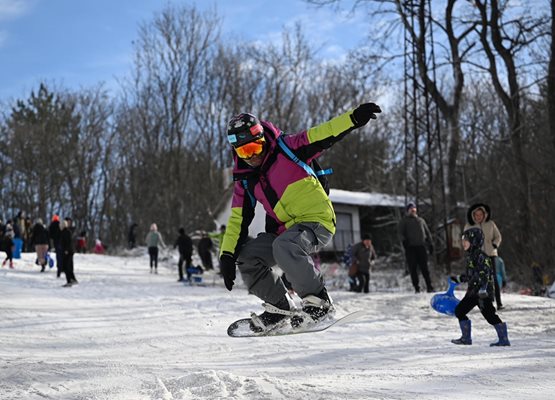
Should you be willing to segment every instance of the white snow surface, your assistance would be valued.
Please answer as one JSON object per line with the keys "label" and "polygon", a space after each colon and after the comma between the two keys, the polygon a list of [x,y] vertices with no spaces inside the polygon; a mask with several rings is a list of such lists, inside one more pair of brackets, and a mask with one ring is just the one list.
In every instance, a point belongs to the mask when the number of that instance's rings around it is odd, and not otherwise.
{"label": "white snow surface", "polygon": [[95,255],[75,255],[75,270],[79,285],[63,289],[64,278],[56,279],[55,268],[42,274],[34,263],[35,254],[23,254],[23,259],[15,261],[16,270],[0,269],[0,399],[165,399],[303,399],[555,399],[555,302],[551,299],[504,293],[507,309],[500,312],[501,318],[508,324],[511,347],[497,348],[488,345],[497,338],[495,332],[475,309],[470,314],[473,324],[473,346],[458,346],[449,341],[460,336],[457,319],[436,313],[429,305],[431,294],[414,294],[409,291],[373,291],[369,294],[357,294],[343,290],[330,290],[340,316],[359,309],[368,310],[368,317],[318,333],[259,338],[229,338],[225,331],[232,321],[262,310],[260,300],[248,294],[241,283],[228,293],[217,275],[205,274],[203,286],[188,286],[178,282],[173,257],[161,263],[158,275],[150,274],[147,256],[141,253],[138,257],[118,257]]}

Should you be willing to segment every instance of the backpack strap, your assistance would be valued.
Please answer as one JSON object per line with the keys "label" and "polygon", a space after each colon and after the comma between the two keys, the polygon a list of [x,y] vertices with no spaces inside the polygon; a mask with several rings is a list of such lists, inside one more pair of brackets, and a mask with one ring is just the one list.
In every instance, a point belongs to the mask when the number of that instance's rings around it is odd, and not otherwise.
{"label": "backpack strap", "polygon": [[333,173],[333,169],[331,168],[325,169],[321,169],[315,172],[313,168],[299,158],[287,145],[283,139],[282,135],[277,137],[277,142],[282,151],[294,162],[302,168],[310,175],[318,179],[319,176],[329,175]]}
{"label": "backpack strap", "polygon": [[253,208],[256,206],[256,199],[249,189],[248,180],[246,179],[242,179],[241,181],[242,185],[249,197]]}

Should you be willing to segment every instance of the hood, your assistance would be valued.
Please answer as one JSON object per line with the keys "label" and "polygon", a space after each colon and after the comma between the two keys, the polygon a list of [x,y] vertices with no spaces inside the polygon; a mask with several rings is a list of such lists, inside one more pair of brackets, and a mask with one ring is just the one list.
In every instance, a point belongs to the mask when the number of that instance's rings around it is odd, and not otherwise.
{"label": "hood", "polygon": [[483,203],[477,203],[471,206],[470,206],[467,212],[467,221],[469,225],[475,225],[475,223],[472,216],[473,212],[480,208],[484,211],[485,215],[484,223],[490,220],[491,216],[490,207],[487,205]]}
{"label": "hood", "polygon": [[482,248],[484,242],[484,238],[483,233],[481,229],[477,227],[471,228],[464,231],[462,237],[470,242],[471,246],[468,251],[471,252],[478,250]]}

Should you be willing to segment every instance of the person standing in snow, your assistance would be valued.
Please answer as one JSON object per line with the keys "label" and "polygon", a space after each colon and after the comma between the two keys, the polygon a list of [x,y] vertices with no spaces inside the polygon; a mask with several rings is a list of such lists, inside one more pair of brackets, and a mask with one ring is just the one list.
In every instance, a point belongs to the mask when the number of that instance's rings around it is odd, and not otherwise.
{"label": "person standing in snow", "polygon": [[213,268],[212,256],[213,242],[209,236],[205,231],[201,231],[201,237],[197,245],[198,254],[201,259],[202,265],[205,270],[212,270]]}
{"label": "person standing in snow", "polygon": [[[498,249],[502,240],[501,234],[497,226],[493,220],[491,220],[491,211],[489,206],[482,203],[471,205],[467,212],[467,223],[464,228],[465,230],[474,227],[478,227],[483,231],[484,239],[483,250],[488,256],[492,258],[492,273],[494,277],[496,274],[496,261],[495,259],[498,255]],[[501,299],[500,288],[496,279],[494,279],[495,297],[498,310],[504,308]]]}
{"label": "person standing in snow", "polygon": [[[283,135],[281,131],[269,121],[260,121],[254,114],[242,113],[235,116],[229,121],[227,128],[227,138],[233,149],[234,169],[234,188],[231,213],[220,249],[220,266],[226,289],[232,290],[238,268],[249,293],[257,296],[265,302],[265,311],[259,315],[253,314],[250,324],[251,331],[259,332],[269,329],[289,315],[294,326],[303,322],[291,312],[295,305],[278,273],[271,268],[277,264],[283,270],[294,291],[302,298],[302,309],[315,323],[334,313],[332,301],[326,290],[321,272],[316,270],[311,255],[330,242],[335,231],[335,213],[327,193],[313,173],[287,155],[279,140],[308,166],[314,160],[323,152],[355,129],[365,125],[381,111],[375,103],[365,103],[325,123],[291,135]],[[262,204],[266,213],[266,232],[248,241],[248,228],[253,219],[256,201]]]}
{"label": "person standing in snow", "polygon": [[150,230],[146,237],[146,243],[148,250],[150,261],[150,273],[153,273],[153,266],[154,268],[154,273],[157,274],[158,258],[159,250],[159,246],[166,247],[161,234],[158,231],[157,225],[153,222],[150,227]]}
{"label": "person standing in snow", "polygon": [[74,263],[73,258],[75,251],[72,230],[72,222],[71,218],[66,217],[61,225],[60,242],[60,246],[62,253],[63,260],[62,264],[67,283],[62,286],[69,287],[78,284],[78,282],[74,274]]}
{"label": "person standing in snow", "polygon": [[60,239],[61,232],[60,225],[60,220],[58,215],[53,215],[51,222],[48,229],[49,233],[50,240],[51,240],[56,253],[56,259],[57,277],[58,279],[63,271],[63,251],[61,250]]}
{"label": "person standing in snow", "polygon": [[178,232],[179,234],[174,245],[174,249],[178,248],[179,253],[178,270],[178,274],[179,276],[178,281],[184,281],[184,270],[187,272],[192,265],[192,261],[193,245],[192,239],[186,234],[184,228],[179,228]]}
{"label": "person standing in snow", "polygon": [[454,276],[450,279],[457,283],[468,282],[468,287],[464,297],[458,304],[455,309],[455,314],[459,321],[459,324],[462,334],[461,338],[452,340],[452,343],[459,345],[472,345],[471,332],[471,322],[466,315],[477,305],[480,311],[489,324],[493,325],[498,335],[498,341],[489,346],[510,346],[507,330],[507,325],[499,318],[493,305],[494,294],[493,287],[492,260],[482,250],[484,239],[483,231],[479,228],[475,227],[464,231],[462,237],[465,256],[466,272],[459,276]]}
{"label": "person standing in snow", "polygon": [[128,234],[128,249],[132,249],[135,248],[136,244],[136,230],[138,226],[138,224],[133,222],[129,229]]}
{"label": "person standing in snow", "polygon": [[432,253],[433,245],[432,236],[428,227],[424,219],[418,216],[415,203],[409,202],[406,208],[406,215],[399,224],[398,229],[402,242],[404,248],[413,286],[416,293],[420,292],[418,272],[419,267],[424,279],[429,293],[434,291],[431,281],[428,266],[427,246]]}
{"label": "person standing in snow", "polygon": [[37,257],[37,261],[41,268],[41,272],[45,272],[45,268],[47,263],[46,256],[49,246],[49,237],[47,228],[45,227],[41,218],[37,218],[37,219],[32,229],[32,234],[30,235],[32,244],[34,245]]}
{"label": "person standing in snow", "polygon": [[362,241],[354,245],[352,249],[352,261],[356,266],[356,276],[357,284],[353,291],[361,293],[359,292],[369,293],[369,285],[371,264],[377,257],[375,250],[372,244],[372,240],[368,234],[362,236]]}
{"label": "person standing in snow", "polygon": [[13,262],[13,253],[14,241],[13,241],[15,234],[12,225],[12,221],[9,219],[4,227],[4,235],[0,237],[0,251],[4,251],[6,253],[6,257],[3,261],[2,266],[3,268],[9,260],[9,268],[14,269]]}

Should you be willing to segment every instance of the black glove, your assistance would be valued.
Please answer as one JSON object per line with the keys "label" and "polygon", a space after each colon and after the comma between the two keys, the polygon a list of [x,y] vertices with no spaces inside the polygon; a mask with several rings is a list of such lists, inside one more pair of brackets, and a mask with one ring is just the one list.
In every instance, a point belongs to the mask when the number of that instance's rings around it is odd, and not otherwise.
{"label": "black glove", "polygon": [[460,284],[461,282],[458,276],[450,276],[450,280],[454,282],[455,283]]}
{"label": "black glove", "polygon": [[433,244],[428,244],[428,249],[429,255],[433,255],[434,253],[434,248]]}
{"label": "black glove", "polygon": [[220,258],[220,270],[224,279],[224,283],[227,289],[227,290],[231,291],[234,284],[234,281],[236,277],[236,265],[234,257],[229,253],[224,252]]}
{"label": "black glove", "polygon": [[353,110],[351,117],[352,121],[356,128],[363,126],[368,123],[370,119],[377,119],[376,113],[381,113],[381,109],[377,104],[373,103],[363,103]]}

